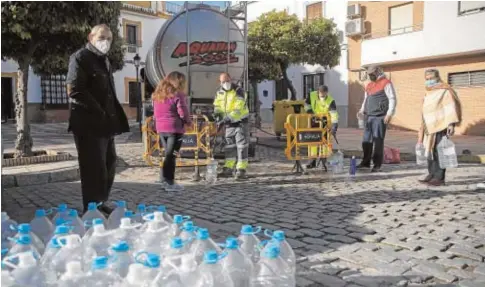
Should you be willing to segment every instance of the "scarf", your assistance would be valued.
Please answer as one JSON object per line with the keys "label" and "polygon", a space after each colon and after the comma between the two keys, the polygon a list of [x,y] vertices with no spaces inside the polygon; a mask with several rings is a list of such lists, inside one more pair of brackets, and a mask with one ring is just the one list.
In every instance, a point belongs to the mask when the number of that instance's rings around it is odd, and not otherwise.
{"label": "scarf", "polygon": [[89,42],[86,45],[86,49],[90,51],[99,57],[100,57],[104,58],[106,67],[108,70],[109,72],[110,70],[110,65],[108,57],[104,54],[99,51],[96,47]]}
{"label": "scarf", "polygon": [[459,124],[461,121],[461,105],[458,97],[452,88],[448,85],[444,83],[438,83],[437,85],[428,88],[423,102],[422,115],[424,130],[424,138],[423,142],[425,147],[425,155],[429,158],[433,158],[432,153],[434,146],[435,146],[436,134],[447,129],[451,124]]}

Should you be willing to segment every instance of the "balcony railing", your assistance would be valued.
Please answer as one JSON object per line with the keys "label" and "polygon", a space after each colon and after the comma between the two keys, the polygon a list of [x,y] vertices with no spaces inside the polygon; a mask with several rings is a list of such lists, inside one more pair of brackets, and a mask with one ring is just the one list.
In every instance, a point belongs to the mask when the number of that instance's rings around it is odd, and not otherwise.
{"label": "balcony railing", "polygon": [[130,11],[142,13],[152,15],[156,15],[156,11],[151,8],[143,7],[126,3],[122,3],[122,9],[128,10]]}
{"label": "balcony railing", "polygon": [[382,31],[380,31],[369,33],[362,35],[362,39],[364,40],[368,40],[386,37],[388,36],[392,36],[404,34],[411,33],[424,30],[423,29],[423,24],[418,24],[420,25],[417,25],[405,27],[395,29],[391,29]]}

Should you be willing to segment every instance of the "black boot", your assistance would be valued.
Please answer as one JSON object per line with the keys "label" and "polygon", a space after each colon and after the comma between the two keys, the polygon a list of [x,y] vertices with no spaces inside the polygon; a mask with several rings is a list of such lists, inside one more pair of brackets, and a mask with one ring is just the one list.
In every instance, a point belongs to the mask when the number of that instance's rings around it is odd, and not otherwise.
{"label": "black boot", "polygon": [[315,159],[311,161],[306,167],[308,169],[312,169],[316,168],[316,161]]}
{"label": "black boot", "polygon": [[373,147],[373,143],[365,142],[362,143],[363,153],[363,158],[359,165],[358,164],[357,168],[370,168],[371,159],[372,157]]}

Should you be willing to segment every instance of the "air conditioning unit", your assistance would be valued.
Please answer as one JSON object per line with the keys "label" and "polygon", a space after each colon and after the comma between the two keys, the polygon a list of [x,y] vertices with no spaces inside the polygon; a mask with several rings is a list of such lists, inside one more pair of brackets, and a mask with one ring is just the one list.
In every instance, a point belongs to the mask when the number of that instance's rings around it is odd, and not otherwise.
{"label": "air conditioning unit", "polygon": [[360,17],[361,15],[361,5],[359,4],[352,4],[347,7],[347,17],[349,18]]}
{"label": "air conditioning unit", "polygon": [[364,33],[364,22],[362,18],[358,18],[356,19],[350,20],[345,23],[345,32],[346,36],[350,36],[361,35]]}

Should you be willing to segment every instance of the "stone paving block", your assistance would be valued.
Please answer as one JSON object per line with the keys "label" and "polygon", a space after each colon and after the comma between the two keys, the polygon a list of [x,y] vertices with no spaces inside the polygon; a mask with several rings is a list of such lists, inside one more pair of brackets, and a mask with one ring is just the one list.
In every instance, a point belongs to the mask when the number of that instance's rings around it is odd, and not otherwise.
{"label": "stone paving block", "polygon": [[380,243],[388,244],[389,245],[401,247],[413,251],[420,250],[418,249],[422,247],[417,243],[401,241],[396,238],[390,237],[386,238]]}
{"label": "stone paving block", "polygon": [[323,228],[322,231],[328,234],[335,235],[346,235],[348,232],[345,230],[340,228],[330,227],[326,227],[328,228]]}
{"label": "stone paving block", "polygon": [[482,262],[482,256],[479,255],[473,252],[473,250],[466,248],[457,246],[453,246],[445,252],[449,253],[447,254],[455,255],[467,258],[478,261]]}
{"label": "stone paving block", "polygon": [[460,269],[451,268],[447,271],[449,275],[455,276],[461,279],[474,279],[475,277],[475,275],[471,272],[470,272]]}
{"label": "stone paving block", "polygon": [[308,287],[312,286],[315,282],[311,281],[300,276],[297,276],[296,279],[296,286],[299,287]]}
{"label": "stone paving block", "polygon": [[296,231],[313,237],[321,237],[325,235],[324,233],[317,230],[310,229],[304,228]]}
{"label": "stone paving block", "polygon": [[485,276],[485,264],[481,264],[479,265],[474,269],[474,273]]}
{"label": "stone paving block", "polygon": [[304,276],[307,278],[317,283],[319,283],[323,286],[341,287],[345,287],[347,284],[347,282],[338,277],[320,273],[315,272]]}
{"label": "stone paving block", "polygon": [[305,247],[307,244],[298,240],[290,238],[288,238],[286,239],[288,243],[289,243],[292,248],[298,248]]}
{"label": "stone paving block", "polygon": [[311,245],[306,245],[305,248],[319,252],[330,252],[334,250],[334,249],[329,247],[320,245],[310,244]]}
{"label": "stone paving block", "polygon": [[16,182],[19,187],[25,186],[38,185],[45,184],[49,183],[50,179],[50,173],[46,172],[44,173],[32,173],[20,174],[16,175]]}
{"label": "stone paving block", "polygon": [[427,274],[432,275],[432,276],[441,280],[447,283],[451,283],[458,279],[454,276],[447,273],[444,267],[438,264],[431,262],[427,261],[423,261],[417,265],[413,267],[413,270]]}
{"label": "stone paving block", "polygon": [[310,237],[304,237],[300,240],[306,243],[322,245],[328,245],[330,242],[323,239]]}
{"label": "stone paving block", "polygon": [[330,263],[338,260],[339,258],[333,254],[332,253],[328,254],[320,253],[315,254],[314,252],[314,254],[307,256],[307,260],[310,262],[326,263]]}
{"label": "stone paving block", "polygon": [[311,265],[310,269],[317,271],[321,273],[334,276],[338,275],[341,277],[340,273],[348,269],[344,268],[338,268],[333,266],[329,264],[317,264],[312,266]]}
{"label": "stone paving block", "polygon": [[385,237],[384,237],[380,235],[366,235],[360,239],[363,240],[361,241],[372,243],[377,243],[382,241]]}
{"label": "stone paving block", "polygon": [[325,240],[337,242],[348,243],[352,243],[357,242],[355,239],[342,235],[327,235],[323,237]]}
{"label": "stone paving block", "polygon": [[460,287],[481,287],[485,286],[485,280],[481,281],[469,280],[463,280],[458,283]]}
{"label": "stone paving block", "polygon": [[448,259],[446,258],[441,258],[437,260],[436,259],[435,263],[448,267],[452,267],[456,269],[463,269],[467,267],[467,265],[464,261],[459,258]]}

